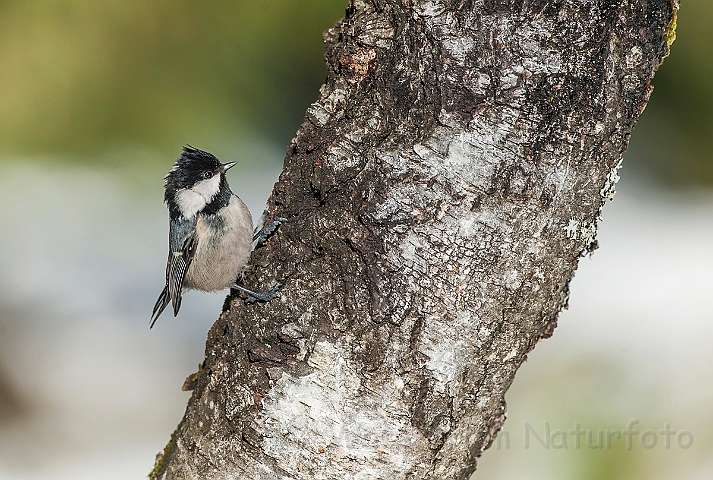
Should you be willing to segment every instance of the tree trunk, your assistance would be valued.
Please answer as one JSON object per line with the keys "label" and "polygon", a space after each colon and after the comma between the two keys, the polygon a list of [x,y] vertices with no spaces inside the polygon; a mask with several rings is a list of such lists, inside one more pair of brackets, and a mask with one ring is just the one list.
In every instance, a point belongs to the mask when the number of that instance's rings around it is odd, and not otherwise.
{"label": "tree trunk", "polygon": [[254,255],[245,286],[264,290],[275,282],[284,284],[281,301],[248,305],[235,296],[208,334],[205,361],[184,417],[152,476],[164,479],[465,479],[475,470],[476,460],[491,443],[505,420],[505,394],[517,370],[538,341],[551,335],[568,296],[568,285],[581,255],[596,249],[596,228],[602,204],[613,195],[618,167],[632,129],[651,93],[650,79],[669,50],[675,24],[676,0],[352,0],[345,17],[324,35],[329,76],[288,150],[284,169],[268,203],[269,216],[288,219]]}

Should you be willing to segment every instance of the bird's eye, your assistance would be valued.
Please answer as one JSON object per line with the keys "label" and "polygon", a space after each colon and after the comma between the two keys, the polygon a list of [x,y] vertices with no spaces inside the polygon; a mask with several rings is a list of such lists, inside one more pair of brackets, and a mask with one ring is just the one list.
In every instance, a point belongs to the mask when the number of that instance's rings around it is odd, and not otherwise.
{"label": "bird's eye", "polygon": [[203,179],[208,179],[212,177],[213,176],[213,172],[209,171],[204,171],[201,176],[202,176]]}

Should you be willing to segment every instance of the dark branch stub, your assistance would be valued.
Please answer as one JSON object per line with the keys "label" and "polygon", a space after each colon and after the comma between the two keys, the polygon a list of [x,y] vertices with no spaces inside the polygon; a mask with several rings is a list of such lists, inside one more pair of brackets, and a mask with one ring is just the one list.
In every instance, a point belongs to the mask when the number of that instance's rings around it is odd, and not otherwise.
{"label": "dark branch stub", "polygon": [[154,478],[308,479],[317,478],[465,479],[474,471],[477,458],[490,444],[504,421],[504,396],[519,366],[539,340],[550,336],[568,296],[568,283],[582,254],[594,248],[597,222],[603,202],[613,194],[618,168],[633,126],[648,100],[652,75],[668,51],[667,37],[676,6],[668,0],[496,1],[351,1],[346,17],[324,34],[329,77],[290,146],[283,171],[268,204],[269,217],[288,219],[253,255],[248,285],[283,284],[280,301],[250,305],[234,301],[209,332],[205,360],[185,415],[169,445]]}

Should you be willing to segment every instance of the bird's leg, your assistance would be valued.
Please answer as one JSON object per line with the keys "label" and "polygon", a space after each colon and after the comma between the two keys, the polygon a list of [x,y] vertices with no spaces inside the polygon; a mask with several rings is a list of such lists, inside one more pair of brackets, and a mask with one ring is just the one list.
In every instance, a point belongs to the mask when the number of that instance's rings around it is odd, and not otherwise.
{"label": "bird's leg", "polygon": [[[265,244],[269,238],[286,219],[281,217],[278,217],[268,224],[261,227],[253,236],[253,243],[252,241],[253,250],[258,247]],[[277,284],[273,285],[267,292],[262,293],[252,291],[235,283],[232,288],[238,290],[245,292],[250,296],[244,301],[249,304],[259,301],[264,302],[268,302],[278,297],[276,292],[283,285]],[[263,223],[268,213],[267,209],[263,214],[259,224]]]}
{"label": "bird's leg", "polygon": [[[286,222],[286,218],[278,217],[268,224],[263,226],[254,234],[253,239],[253,249],[263,245],[267,242],[268,238],[273,234],[282,223]],[[263,213],[263,220],[265,216]]]}
{"label": "bird's leg", "polygon": [[236,284],[231,287],[234,289],[242,291],[248,294],[250,296],[244,301],[249,304],[254,303],[258,301],[264,302],[268,302],[278,297],[277,290],[283,285],[279,284],[273,285],[267,292],[261,293],[252,291],[248,289],[237,284]]}

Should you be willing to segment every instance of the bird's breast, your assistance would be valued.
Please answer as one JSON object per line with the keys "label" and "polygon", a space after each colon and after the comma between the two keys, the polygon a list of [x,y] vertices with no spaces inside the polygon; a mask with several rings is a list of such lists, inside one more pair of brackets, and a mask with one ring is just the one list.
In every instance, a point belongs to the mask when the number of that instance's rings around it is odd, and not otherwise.
{"label": "bird's breast", "polygon": [[213,215],[207,215],[199,214],[196,223],[196,231],[197,243],[195,255],[186,275],[183,287],[205,291],[214,291],[221,290],[231,287],[247,265],[251,249],[253,227],[251,215],[246,206],[237,196],[233,195],[228,204]]}

